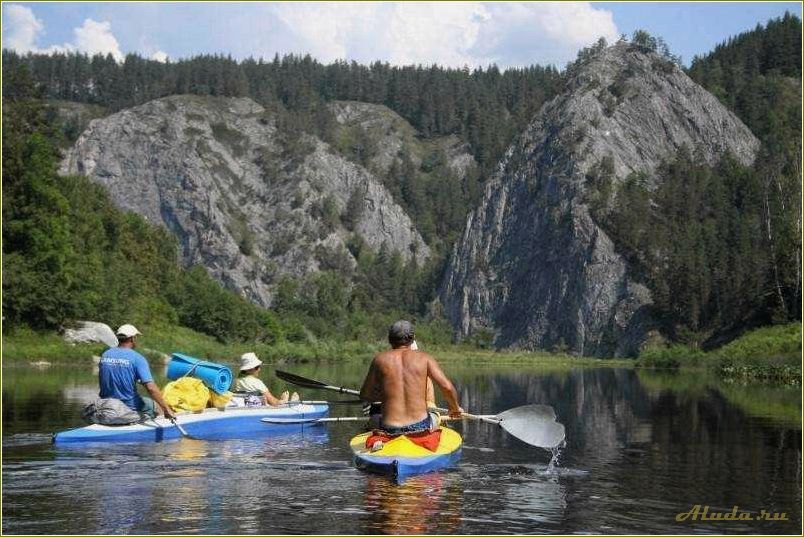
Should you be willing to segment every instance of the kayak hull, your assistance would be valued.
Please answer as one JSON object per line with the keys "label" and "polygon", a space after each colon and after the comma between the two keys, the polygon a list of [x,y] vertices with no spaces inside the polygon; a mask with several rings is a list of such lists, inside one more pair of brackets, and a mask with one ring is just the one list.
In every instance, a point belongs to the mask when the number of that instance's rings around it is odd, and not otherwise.
{"label": "kayak hull", "polygon": [[438,449],[433,452],[414,444],[404,436],[400,436],[385,444],[382,449],[372,452],[365,447],[365,442],[370,433],[366,433],[353,437],[349,443],[354,455],[355,467],[368,472],[389,476],[399,483],[409,477],[442,469],[455,464],[460,458],[461,454],[462,438],[456,431],[448,428],[442,428],[441,439]]}
{"label": "kayak hull", "polygon": [[[327,417],[329,406],[303,404],[284,407],[260,406],[256,407],[215,409],[210,408],[198,413],[179,414],[177,421],[188,434],[199,439],[211,439],[244,438],[298,432],[302,431],[302,425],[267,425],[259,420],[265,417],[274,417],[303,419]],[[162,416],[136,424],[120,426],[108,426],[95,424],[56,433],[53,438],[54,444],[112,442],[159,442],[165,440],[181,438],[183,433],[174,424]]]}

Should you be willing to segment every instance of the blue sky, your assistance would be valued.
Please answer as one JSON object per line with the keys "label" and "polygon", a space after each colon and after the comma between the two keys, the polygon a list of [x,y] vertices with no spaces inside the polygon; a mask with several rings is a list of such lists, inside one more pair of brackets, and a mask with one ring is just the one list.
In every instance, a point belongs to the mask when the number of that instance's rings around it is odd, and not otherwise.
{"label": "blue sky", "polygon": [[382,60],[397,64],[419,63],[458,66],[552,64],[563,67],[582,47],[603,36],[611,41],[640,27],[665,39],[674,53],[681,55],[685,63],[730,37],[789,11],[801,17],[801,2],[695,2],[679,3],[599,2],[487,3],[482,2],[328,3],[243,3],[227,2],[205,3],[47,3],[3,2],[3,46],[21,51],[77,50],[90,53],[109,52],[119,57],[131,51],[159,59],[176,59],[200,53],[227,53],[237,58],[252,56],[272,57],[276,53],[308,53],[325,62],[343,58],[363,62]]}

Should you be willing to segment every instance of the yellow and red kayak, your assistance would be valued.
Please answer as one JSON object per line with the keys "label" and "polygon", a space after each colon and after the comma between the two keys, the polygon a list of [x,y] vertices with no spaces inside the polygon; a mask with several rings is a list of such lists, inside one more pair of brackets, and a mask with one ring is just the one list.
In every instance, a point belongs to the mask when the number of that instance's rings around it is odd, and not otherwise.
{"label": "yellow and red kayak", "polygon": [[385,443],[381,449],[374,451],[366,447],[366,441],[371,433],[364,433],[351,438],[350,445],[353,452],[356,467],[366,471],[389,476],[399,482],[410,476],[429,472],[441,469],[453,464],[460,459],[462,443],[462,437],[456,431],[442,426],[440,441],[436,450],[432,451],[418,445],[405,436],[398,436]]}

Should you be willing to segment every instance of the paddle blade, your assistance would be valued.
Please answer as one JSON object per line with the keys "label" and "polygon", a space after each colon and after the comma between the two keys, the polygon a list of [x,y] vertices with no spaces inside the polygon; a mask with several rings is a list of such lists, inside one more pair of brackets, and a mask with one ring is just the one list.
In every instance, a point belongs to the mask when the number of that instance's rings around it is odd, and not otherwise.
{"label": "paddle blade", "polygon": [[565,439],[565,429],[562,423],[556,423],[556,415],[552,407],[545,405],[527,405],[508,410],[501,413],[497,416],[500,426],[507,432],[522,441],[535,446],[549,449],[557,447]]}
{"label": "paddle blade", "polygon": [[283,371],[276,370],[275,373],[278,378],[299,386],[315,389],[324,389],[357,396],[360,395],[359,391],[347,388],[329,385],[325,383]]}

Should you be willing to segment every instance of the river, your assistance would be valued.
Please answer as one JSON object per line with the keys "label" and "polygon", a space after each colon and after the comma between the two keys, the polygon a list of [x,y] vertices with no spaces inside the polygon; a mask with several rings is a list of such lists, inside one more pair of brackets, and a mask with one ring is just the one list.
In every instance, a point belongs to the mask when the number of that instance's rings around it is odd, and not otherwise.
{"label": "river", "polygon": [[[401,534],[656,533],[801,534],[801,389],[726,385],[704,375],[659,373],[618,368],[545,369],[523,365],[469,367],[446,364],[444,368],[459,388],[464,409],[477,413],[494,413],[528,403],[551,404],[566,429],[566,445],[552,462],[550,452],[526,445],[489,423],[465,422],[456,426],[466,441],[460,462],[451,469],[409,479],[402,486],[353,468],[347,441],[360,427],[351,422],[312,427],[299,434],[216,441],[182,439],[153,443],[64,448],[50,444],[52,432],[80,425],[81,408],[97,391],[91,367],[52,367],[41,371],[27,366],[3,367],[2,531],[7,534],[199,533],[204,534]],[[355,362],[287,365],[283,369],[341,385],[357,387],[366,364]],[[694,515],[695,505],[711,514],[737,510],[754,520],[702,520]],[[300,391],[308,398],[339,398],[330,392]],[[357,414],[358,407],[336,406],[333,415]],[[279,379],[264,378],[273,390],[284,387]],[[764,509],[778,520],[756,520]]]}

